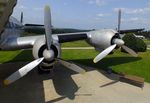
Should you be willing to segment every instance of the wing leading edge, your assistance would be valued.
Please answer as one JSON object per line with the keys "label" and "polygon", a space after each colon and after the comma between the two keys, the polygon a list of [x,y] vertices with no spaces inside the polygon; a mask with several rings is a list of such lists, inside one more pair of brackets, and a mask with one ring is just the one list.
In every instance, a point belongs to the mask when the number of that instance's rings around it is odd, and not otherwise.
{"label": "wing leading edge", "polygon": [[72,41],[83,40],[87,39],[88,37],[86,33],[78,33],[80,34],[76,33],[78,34],[72,34],[62,35],[58,35],[58,39],[59,43],[70,42]]}

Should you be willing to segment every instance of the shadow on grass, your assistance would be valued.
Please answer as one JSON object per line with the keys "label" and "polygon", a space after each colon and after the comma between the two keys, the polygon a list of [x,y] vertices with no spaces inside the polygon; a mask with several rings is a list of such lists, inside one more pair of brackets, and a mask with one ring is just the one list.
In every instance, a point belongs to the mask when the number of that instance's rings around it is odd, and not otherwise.
{"label": "shadow on grass", "polygon": [[24,50],[22,51],[15,57],[11,60],[7,62],[4,63],[15,62],[21,62],[19,61],[24,62],[32,61],[33,60],[32,51],[30,50]]}
{"label": "shadow on grass", "polygon": [[[91,59],[80,59],[74,60],[70,59],[69,61],[71,61],[81,64],[93,67],[100,67],[101,69],[105,69],[107,67],[118,65],[127,63],[132,62],[133,62],[143,59],[139,57],[134,58],[136,57],[107,57],[103,59],[99,62],[95,64],[93,62],[93,58]],[[22,51],[15,57],[11,60],[9,62],[18,62],[23,61],[23,62],[25,61],[26,62],[34,60],[33,56],[32,55],[32,51],[30,50],[25,50],[23,51]],[[8,62],[4,62],[7,63],[8,63]]]}
{"label": "shadow on grass", "polygon": [[92,67],[100,68],[101,69],[105,69],[109,67],[118,65],[132,62],[138,61],[142,59],[141,57],[135,57],[137,58],[133,57],[109,57],[105,58],[99,62],[95,64],[94,62],[93,64],[93,59],[83,59],[73,60],[69,60],[80,64],[86,65]]}
{"label": "shadow on grass", "polygon": [[99,87],[104,87],[109,85],[117,83],[119,81],[119,77],[121,76],[117,75],[116,74],[117,73],[116,72],[112,70],[112,72],[114,72],[115,74],[114,75],[111,75],[104,71],[107,71],[109,67],[110,68],[112,66],[114,66],[127,63],[138,61],[142,59],[143,58],[138,57],[134,58],[136,57],[108,57],[106,58],[105,58],[99,62],[95,64],[93,63],[93,59],[84,59],[74,60],[70,60],[72,61],[78,64],[78,63],[81,64],[91,67],[95,67],[93,68],[86,68],[87,73],[88,72],[94,70],[94,68],[99,70],[99,72],[103,74],[104,75],[106,75],[104,76],[112,80],[113,80],[113,81],[109,83]]}

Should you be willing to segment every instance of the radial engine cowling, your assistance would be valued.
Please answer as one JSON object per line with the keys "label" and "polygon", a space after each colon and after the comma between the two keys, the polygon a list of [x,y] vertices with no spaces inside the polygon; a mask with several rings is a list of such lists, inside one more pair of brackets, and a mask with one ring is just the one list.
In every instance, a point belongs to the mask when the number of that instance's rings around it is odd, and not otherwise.
{"label": "radial engine cowling", "polygon": [[105,29],[103,30],[93,31],[89,32],[89,35],[88,33],[89,38],[88,43],[92,45],[97,49],[102,50],[110,46],[111,44],[112,46],[112,40],[115,36],[115,35],[117,32],[113,30],[109,29]]}
{"label": "radial engine cowling", "polygon": [[[36,40],[33,47],[32,53],[34,58],[37,59],[43,57],[44,57],[45,61],[46,60],[49,56],[54,57],[49,60],[46,61],[50,61],[49,62],[54,60],[55,58],[59,58],[61,53],[60,45],[57,41],[53,41],[53,44],[52,42],[50,53],[48,54],[46,43],[45,38],[40,38]],[[46,57],[47,55],[47,58]]]}

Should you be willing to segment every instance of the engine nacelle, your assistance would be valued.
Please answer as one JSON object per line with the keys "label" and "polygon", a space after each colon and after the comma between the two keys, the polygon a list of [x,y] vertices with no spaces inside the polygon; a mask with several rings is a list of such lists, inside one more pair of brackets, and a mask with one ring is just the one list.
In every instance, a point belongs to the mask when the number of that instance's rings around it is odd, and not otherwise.
{"label": "engine nacelle", "polygon": [[92,31],[88,33],[89,40],[88,38],[88,43],[96,48],[96,50],[100,51],[110,46],[111,44],[112,46],[112,40],[115,36],[115,35],[117,32],[113,30],[109,29],[102,29],[104,30]]}
{"label": "engine nacelle", "polygon": [[[44,37],[42,38],[40,38],[35,41],[32,52],[34,58],[37,59],[43,57],[44,57],[44,53],[47,48],[46,43],[46,41]],[[60,45],[57,41],[53,40],[53,42],[51,46],[51,50],[54,52],[54,58],[57,58],[55,57],[59,58],[61,54],[61,50]],[[54,61],[52,60],[48,62]]]}

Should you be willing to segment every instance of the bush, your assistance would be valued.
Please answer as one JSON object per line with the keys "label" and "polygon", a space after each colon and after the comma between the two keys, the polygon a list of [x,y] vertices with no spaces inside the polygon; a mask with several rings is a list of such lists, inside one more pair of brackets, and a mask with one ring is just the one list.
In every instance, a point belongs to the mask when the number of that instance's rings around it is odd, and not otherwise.
{"label": "bush", "polygon": [[[147,47],[143,40],[135,37],[133,34],[126,34],[123,38],[124,41],[126,46],[127,46],[132,49],[136,52],[145,52],[147,48]],[[122,49],[120,50],[124,52],[124,50]]]}
{"label": "bush", "polygon": [[136,42],[136,47],[138,52],[145,52],[147,48],[147,46],[143,40],[139,38],[136,39],[137,44]]}

